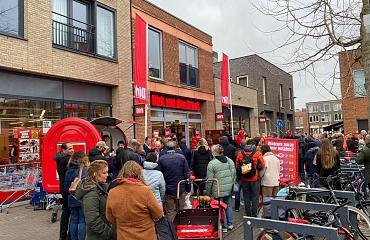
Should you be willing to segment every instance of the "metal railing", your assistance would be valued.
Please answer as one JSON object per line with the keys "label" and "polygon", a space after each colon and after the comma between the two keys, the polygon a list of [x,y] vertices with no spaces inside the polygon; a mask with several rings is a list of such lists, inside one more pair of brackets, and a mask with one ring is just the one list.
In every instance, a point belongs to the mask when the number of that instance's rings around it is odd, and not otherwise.
{"label": "metal railing", "polygon": [[63,47],[77,51],[86,53],[91,54],[95,54],[95,45],[94,47],[95,39],[95,28],[94,26],[68,17],[54,12],[52,12],[53,16],[52,25],[53,40],[52,41],[53,45]]}

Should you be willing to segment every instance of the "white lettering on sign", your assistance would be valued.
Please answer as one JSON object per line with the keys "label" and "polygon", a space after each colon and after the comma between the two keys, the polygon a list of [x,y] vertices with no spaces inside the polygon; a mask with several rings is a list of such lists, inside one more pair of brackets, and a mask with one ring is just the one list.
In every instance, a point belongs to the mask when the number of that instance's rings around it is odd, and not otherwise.
{"label": "white lettering on sign", "polygon": [[136,113],[139,114],[143,114],[144,112],[144,108],[140,107],[137,107],[136,109]]}
{"label": "white lettering on sign", "polygon": [[229,102],[229,97],[228,96],[224,96],[223,98],[222,96],[222,103],[224,103],[228,104]]}
{"label": "white lettering on sign", "polygon": [[146,88],[138,87],[136,84],[135,87],[135,97],[142,99],[144,99],[145,101],[146,97]]}
{"label": "white lettering on sign", "polygon": [[20,134],[21,134],[21,138],[29,138],[29,131],[21,131]]}

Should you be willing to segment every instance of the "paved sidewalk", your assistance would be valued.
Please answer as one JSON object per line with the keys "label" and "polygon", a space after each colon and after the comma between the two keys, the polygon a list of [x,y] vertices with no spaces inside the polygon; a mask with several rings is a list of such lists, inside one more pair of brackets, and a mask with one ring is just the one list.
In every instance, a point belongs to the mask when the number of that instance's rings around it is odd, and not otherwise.
{"label": "paved sidewalk", "polygon": [[[23,240],[27,239],[34,240],[58,240],[60,211],[59,210],[58,221],[55,223],[51,223],[50,219],[51,215],[51,211],[45,210],[34,211],[32,206],[27,205],[25,206],[20,206],[9,209],[9,214],[4,213],[0,213],[0,240]],[[241,212],[237,213],[234,210],[234,229],[226,234],[225,240],[243,240],[243,228],[242,224],[243,214],[243,205],[241,208]]]}

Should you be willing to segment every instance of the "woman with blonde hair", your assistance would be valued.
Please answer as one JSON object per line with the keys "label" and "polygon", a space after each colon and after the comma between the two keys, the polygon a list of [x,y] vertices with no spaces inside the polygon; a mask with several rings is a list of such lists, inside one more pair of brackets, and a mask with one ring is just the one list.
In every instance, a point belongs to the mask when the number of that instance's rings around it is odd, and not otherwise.
{"label": "woman with blonde hair", "polygon": [[68,206],[71,211],[71,219],[70,224],[71,240],[78,240],[85,239],[86,231],[86,226],[85,219],[82,208],[80,202],[77,201],[73,195],[73,193],[76,189],[78,183],[82,179],[87,175],[87,168],[89,165],[89,161],[87,156],[84,151],[79,151],[73,153],[68,163],[68,168],[66,172],[65,182],[64,186],[65,186],[64,192],[68,195]]}
{"label": "woman with blonde hair", "polygon": [[117,236],[118,240],[130,239],[131,240],[157,240],[155,225],[155,222],[159,220],[163,215],[163,211],[156,198],[151,190],[144,181],[144,177],[140,165],[133,161],[127,161],[124,165],[115,181],[118,184],[116,188],[111,189],[108,195],[106,215],[109,222],[117,225]]}
{"label": "woman with blonde hair", "polygon": [[208,143],[205,138],[201,138],[198,140],[196,152],[195,150],[192,155],[191,164],[190,168],[194,171],[194,174],[197,179],[205,179],[207,175],[207,168],[208,164],[212,159],[212,154],[208,145]]}
{"label": "woman with blonde hair", "polygon": [[338,152],[335,149],[329,139],[324,139],[323,141],[322,139],[322,144],[320,150],[317,152],[316,157],[316,162],[313,162],[316,166],[319,176],[322,180],[321,179],[321,184],[326,185],[325,180],[327,176],[336,174],[337,171],[340,170],[340,160]]}
{"label": "woman with blonde hair", "polygon": [[86,240],[109,240],[116,239],[116,235],[115,231],[112,226],[108,221],[106,217],[106,205],[108,194],[108,185],[106,181],[108,174],[108,163],[104,160],[95,160],[89,167],[87,177],[80,182],[76,190],[75,195],[78,200],[82,203],[86,224],[86,229],[87,235]]}

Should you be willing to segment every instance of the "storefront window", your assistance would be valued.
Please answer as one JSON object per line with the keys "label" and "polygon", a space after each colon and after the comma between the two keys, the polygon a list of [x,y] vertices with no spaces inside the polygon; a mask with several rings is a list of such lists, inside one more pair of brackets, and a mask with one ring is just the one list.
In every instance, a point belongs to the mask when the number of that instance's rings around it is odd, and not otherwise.
{"label": "storefront window", "polygon": [[163,124],[164,126],[164,123],[162,122],[157,122],[153,121],[152,123],[151,121],[152,126],[152,130],[154,134],[154,131],[158,131],[158,135],[160,136],[164,136],[165,132]]}
{"label": "storefront window", "polygon": [[[52,124],[61,119],[61,103],[53,101],[39,100],[12,99],[6,98],[0,98],[0,165],[3,164],[15,163],[19,161],[18,154],[19,149],[18,132],[19,129],[32,129],[39,130],[41,134],[43,131],[43,121],[51,121]],[[22,149],[25,149],[24,145]]]}
{"label": "storefront window", "polygon": [[81,118],[87,120],[88,118],[88,104],[74,103],[65,103],[64,106],[64,117],[66,118],[70,117]]}
{"label": "storefront window", "polygon": [[201,134],[201,123],[189,123],[189,133],[190,139],[196,135],[196,130],[198,129]]}
{"label": "storefront window", "polygon": [[93,104],[92,107],[91,118],[93,119],[107,116],[111,116],[111,110],[110,106],[104,105]]}

